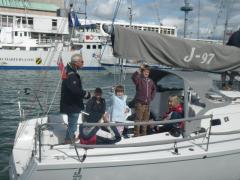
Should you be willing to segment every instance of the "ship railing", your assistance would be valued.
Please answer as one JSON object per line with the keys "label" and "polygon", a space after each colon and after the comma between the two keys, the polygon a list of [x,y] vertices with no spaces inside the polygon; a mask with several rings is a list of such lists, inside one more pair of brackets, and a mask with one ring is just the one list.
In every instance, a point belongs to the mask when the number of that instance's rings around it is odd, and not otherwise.
{"label": "ship railing", "polygon": [[[73,144],[75,148],[82,148],[86,149],[93,148],[117,148],[134,147],[151,146],[156,145],[171,144],[173,143],[175,148],[177,143],[201,138],[207,139],[205,152],[206,151],[208,151],[209,143],[211,132],[211,127],[215,124],[216,126],[216,123],[214,123],[213,115],[205,115],[201,116],[191,117],[189,118],[177,119],[166,121],[158,121],[144,122],[122,123],[111,123],[113,122],[107,123],[86,123],[86,122],[78,124],[78,125],[82,124],[84,126],[96,126],[100,127],[115,126],[125,126],[146,125],[161,125],[185,122],[199,121],[205,119],[210,119],[209,127],[207,131],[205,132],[195,132],[195,135],[193,136],[190,135],[186,137],[173,139],[167,140],[163,140],[147,142],[134,143],[124,144],[120,144],[98,145],[94,145],[76,144],[73,140]],[[61,125],[59,124],[68,125],[65,123],[43,123],[45,124],[40,124],[36,127],[35,142],[35,156],[37,153],[37,144],[38,146],[39,158],[39,162],[41,162],[41,158],[42,146],[48,145],[52,147],[60,145],[64,145],[62,144],[52,144],[54,145],[46,144],[42,144],[42,138],[41,140],[42,131],[47,127],[50,125]],[[238,132],[231,132],[234,133],[240,133],[240,131]],[[177,151],[177,149],[174,150]]]}
{"label": "ship railing", "polygon": [[158,145],[175,144],[176,146],[176,143],[192,140],[198,139],[201,138],[205,138],[207,134],[206,132],[204,133],[198,133],[200,134],[192,137],[191,136],[184,138],[179,139],[161,140],[157,141],[143,142],[135,143],[121,144],[117,144],[101,145],[102,144],[96,145],[90,145],[80,144],[76,144],[76,147],[81,148],[87,149],[92,148],[118,148],[135,147],[152,146]]}
{"label": "ship railing", "polygon": [[54,42],[50,39],[40,39],[42,40],[37,39],[36,42],[38,44],[50,44]]}
{"label": "ship railing", "polygon": [[[237,80],[233,80],[233,83],[231,87],[231,90],[235,90],[240,91],[240,82]],[[222,85],[222,81],[218,80],[214,80],[213,83],[214,81],[214,85],[215,85],[219,88],[217,89],[222,89],[223,88]]]}

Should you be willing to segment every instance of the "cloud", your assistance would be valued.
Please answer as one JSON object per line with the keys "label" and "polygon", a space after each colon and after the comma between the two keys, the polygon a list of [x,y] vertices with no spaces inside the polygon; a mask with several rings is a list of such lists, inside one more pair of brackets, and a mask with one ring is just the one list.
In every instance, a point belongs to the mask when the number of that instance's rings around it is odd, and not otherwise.
{"label": "cloud", "polygon": [[183,19],[178,18],[174,17],[168,17],[170,18],[165,18],[161,21],[163,25],[172,26],[176,26],[178,28],[183,28],[184,24]]}
{"label": "cloud", "polygon": [[116,1],[114,0],[105,0],[104,3],[100,2],[99,1],[95,2],[95,4],[93,8],[92,16],[96,17],[109,19],[109,18],[111,19],[113,15],[113,11]]}
{"label": "cloud", "polygon": [[[184,22],[184,13],[180,11],[180,7],[184,6],[184,1],[174,0],[132,0],[133,6],[133,23],[155,24],[159,24],[159,19],[163,25],[176,26],[179,32],[183,32]],[[226,8],[228,5],[230,9],[229,18],[229,26],[235,26],[240,25],[240,17],[239,13],[240,5],[240,0],[225,0],[223,6],[221,6],[220,0],[200,0],[200,32],[202,35],[209,36],[209,32],[213,32],[217,36],[222,36],[225,22],[226,18]],[[104,20],[112,20],[114,11],[115,11],[117,0],[88,0],[87,10],[89,19]],[[193,10],[189,13],[188,30],[191,35],[196,35],[198,26],[198,6],[199,0],[189,0]],[[130,0],[125,0],[120,2],[122,2],[117,15],[116,21],[120,22],[118,21],[129,23],[129,14]]]}

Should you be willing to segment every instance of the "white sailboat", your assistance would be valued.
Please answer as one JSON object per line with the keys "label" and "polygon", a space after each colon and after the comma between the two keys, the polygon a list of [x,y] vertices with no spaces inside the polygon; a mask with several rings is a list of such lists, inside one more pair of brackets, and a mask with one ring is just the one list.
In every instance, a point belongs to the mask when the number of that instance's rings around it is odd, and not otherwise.
{"label": "white sailboat", "polygon": [[[183,68],[178,70],[164,70],[156,68],[151,71],[151,76],[157,87],[158,91],[151,107],[157,117],[161,117],[167,106],[167,100],[170,94],[175,94],[184,97],[184,118],[165,122],[157,121],[153,124],[177,123],[175,122],[185,121],[184,133],[177,137],[168,132],[124,139],[113,145],[86,145],[75,142],[64,146],[63,141],[66,131],[67,120],[65,115],[47,116],[21,121],[17,131],[10,162],[10,180],[69,179],[78,179],[91,180],[104,179],[109,180],[113,178],[117,180],[127,179],[142,180],[161,178],[168,180],[184,179],[189,180],[215,179],[222,180],[235,180],[240,178],[240,172],[238,168],[240,164],[240,123],[239,119],[240,113],[240,92],[219,90],[215,85],[213,77],[203,71],[221,72],[230,67],[234,69],[240,50],[233,47],[228,47],[161,36],[146,32],[142,32],[115,26],[114,32],[120,36],[115,36],[114,53],[121,58],[125,56],[131,58],[135,56],[141,58],[145,56],[151,62]],[[125,51],[124,43],[137,44],[132,51]],[[84,124],[86,125],[109,126],[116,126],[116,124]],[[174,84],[165,83],[169,77],[174,78]],[[195,56],[196,52],[202,55],[207,52],[208,58]],[[166,51],[161,44],[166,42],[170,51]],[[144,38],[145,45],[138,42],[137,38]],[[156,47],[159,53],[152,54]],[[180,51],[171,51],[177,47]],[[79,123],[83,123],[80,116]],[[148,44],[154,40],[156,43]],[[193,52],[193,46],[197,48]],[[221,57],[222,52],[226,55]],[[143,46],[148,49],[143,50]],[[175,61],[171,61],[173,56]],[[218,65],[218,61],[223,62]]]}

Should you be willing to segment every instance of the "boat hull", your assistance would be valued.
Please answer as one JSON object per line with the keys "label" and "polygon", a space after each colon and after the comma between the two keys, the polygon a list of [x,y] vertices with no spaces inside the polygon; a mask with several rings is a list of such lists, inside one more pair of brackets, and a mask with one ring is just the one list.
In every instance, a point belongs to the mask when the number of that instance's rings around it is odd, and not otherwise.
{"label": "boat hull", "polygon": [[[0,50],[1,57],[0,58],[0,70],[17,70],[15,69],[24,70],[56,70],[58,69],[58,65],[59,57],[61,57],[63,64],[65,65],[71,60],[71,56],[74,54],[79,53],[79,51],[62,51],[60,56],[60,52],[61,51],[56,51],[52,50],[48,51],[30,51],[10,50]],[[99,53],[101,52],[89,51],[83,51],[87,53],[82,53],[83,55],[83,59],[85,60],[83,70],[104,70],[95,54]]]}
{"label": "boat hull", "polygon": [[[114,148],[93,148],[87,149],[86,158],[83,162],[79,161],[74,146],[67,144],[62,144],[66,130],[66,116],[57,116],[28,120],[20,123],[17,133],[18,141],[15,142],[10,163],[10,176],[11,180],[46,180],[55,179],[62,180],[69,179],[76,180],[80,179],[87,180],[112,180],[110,179],[119,180],[127,179],[134,180],[147,180],[152,179],[177,180],[181,179],[186,180],[240,180],[240,151],[239,108],[239,103],[235,103],[227,106],[213,109],[207,113],[214,114],[214,119],[212,119],[208,116],[201,120],[201,130],[190,134],[189,137],[177,137],[171,136],[169,132],[163,133],[158,133],[150,135],[123,139],[116,144],[126,146],[121,148],[114,145]],[[48,123],[55,125],[42,129],[38,142],[34,139],[37,125],[41,123]],[[77,148],[80,158],[84,157],[85,150],[78,146]],[[215,119],[222,122],[211,126],[210,122]],[[42,147],[38,146],[41,141]]]}
{"label": "boat hull", "polygon": [[11,179],[28,180],[26,179],[37,180],[47,180],[54,179],[63,180],[70,179],[97,180],[102,179],[109,180],[113,178],[116,180],[128,179],[135,180],[155,179],[174,180],[182,179],[187,180],[200,180],[204,179],[211,180],[238,180],[240,177],[240,170],[235,167],[240,167],[240,151],[228,153],[216,154],[201,155],[184,158],[178,158],[178,157],[164,160],[156,157],[156,160],[134,161],[126,161],[119,163],[101,163],[97,164],[93,163],[89,164],[86,163],[57,165],[56,164],[50,165],[45,165],[32,160],[31,169],[28,169],[24,175],[18,178],[10,177]]}

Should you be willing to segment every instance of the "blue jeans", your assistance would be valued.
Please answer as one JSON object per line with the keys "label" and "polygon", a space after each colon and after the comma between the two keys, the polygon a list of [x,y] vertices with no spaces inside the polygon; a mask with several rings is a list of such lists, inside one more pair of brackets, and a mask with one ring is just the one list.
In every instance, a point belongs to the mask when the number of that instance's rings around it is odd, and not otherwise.
{"label": "blue jeans", "polygon": [[72,113],[68,114],[68,126],[66,134],[65,140],[70,140],[74,138],[75,132],[77,130],[77,126],[79,115],[79,113]]}

